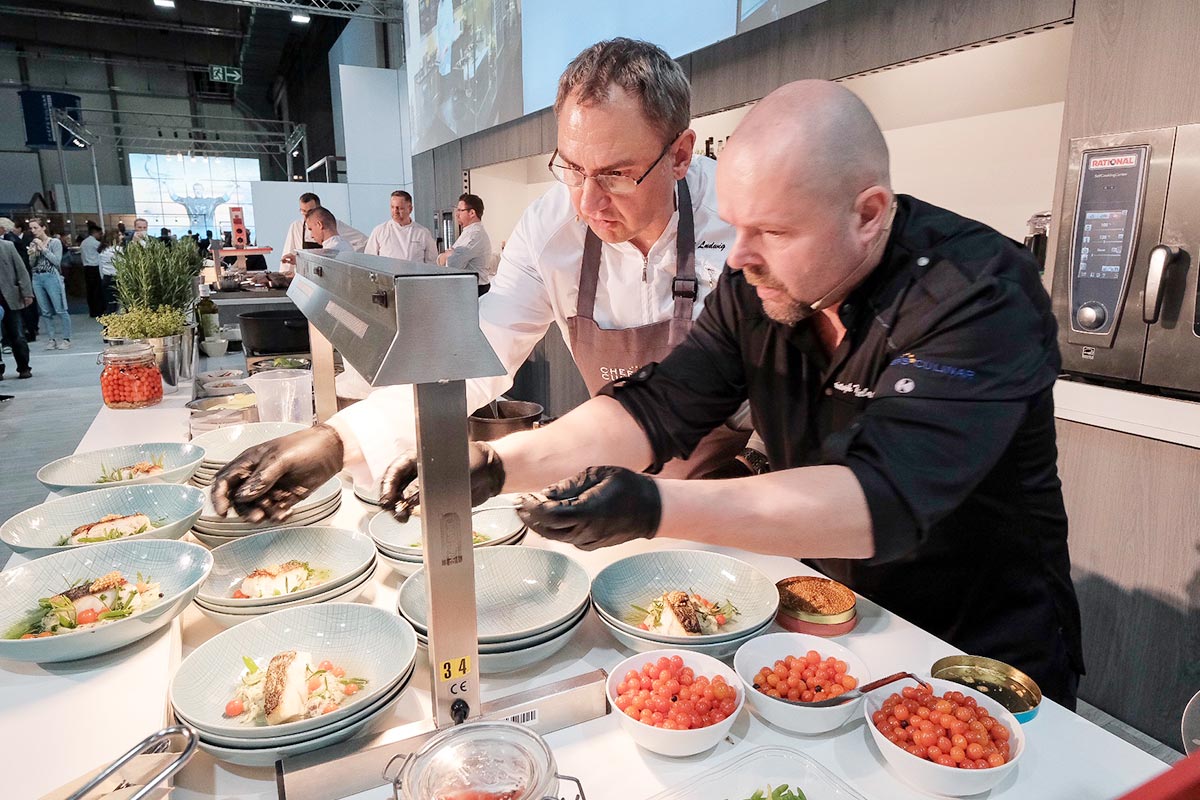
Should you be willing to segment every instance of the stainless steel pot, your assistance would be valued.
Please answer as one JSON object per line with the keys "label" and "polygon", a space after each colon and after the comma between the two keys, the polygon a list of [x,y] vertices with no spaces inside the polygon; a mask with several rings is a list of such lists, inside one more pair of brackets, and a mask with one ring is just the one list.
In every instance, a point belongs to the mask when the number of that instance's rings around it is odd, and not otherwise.
{"label": "stainless steel pot", "polygon": [[533,402],[510,400],[501,400],[496,402],[498,417],[493,411],[491,405],[484,406],[469,417],[469,438],[473,441],[490,441],[518,431],[531,429],[536,427],[544,412],[544,408],[539,404]]}

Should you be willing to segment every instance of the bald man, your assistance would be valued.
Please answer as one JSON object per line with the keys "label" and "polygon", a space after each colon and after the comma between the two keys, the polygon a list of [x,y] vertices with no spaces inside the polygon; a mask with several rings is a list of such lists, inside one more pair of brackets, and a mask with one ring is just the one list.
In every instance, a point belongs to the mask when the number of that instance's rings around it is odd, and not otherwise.
{"label": "bald man", "polygon": [[[690,336],[660,363],[607,386],[602,394],[546,428],[471,447],[473,502],[500,491],[532,490],[574,474],[525,504],[520,514],[542,535],[590,548],[661,535],[808,559],[826,573],[963,650],[1004,660],[1035,677],[1046,696],[1073,707],[1082,663],[1078,607],[1070,577],[1066,519],[1056,465],[1052,387],[1060,369],[1055,322],[1032,255],[986,225],[891,191],[886,143],[873,117],[857,97],[836,83],[805,81],[784,86],[760,102],[737,128],[718,163],[719,211],[738,233],[727,267]],[[682,457],[746,399],[775,471],[751,478],[684,482],[648,476],[669,458]],[[407,516],[401,493],[416,471],[411,459],[391,467],[382,486],[385,505]]]}

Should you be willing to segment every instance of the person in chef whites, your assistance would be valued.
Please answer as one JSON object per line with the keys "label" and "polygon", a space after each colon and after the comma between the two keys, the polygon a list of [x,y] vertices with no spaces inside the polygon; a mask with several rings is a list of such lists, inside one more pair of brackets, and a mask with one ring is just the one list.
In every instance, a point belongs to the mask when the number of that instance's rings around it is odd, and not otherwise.
{"label": "person in chef whites", "polygon": [[456,220],[461,229],[461,233],[451,247],[437,257],[438,265],[463,270],[467,270],[477,273],[478,293],[481,297],[490,291],[491,272],[489,267],[492,257],[491,240],[482,223],[484,204],[479,196],[464,192],[458,199],[455,211]]}
{"label": "person in chef whites", "polygon": [[305,224],[311,241],[319,245],[320,249],[338,252],[354,252],[354,248],[346,239],[339,235],[340,226],[333,213],[321,206],[317,206],[309,211],[305,219]]}
{"label": "person in chef whites", "polygon": [[438,255],[434,237],[429,229],[413,220],[413,203],[411,194],[403,190],[391,192],[390,203],[390,219],[374,228],[367,241],[364,252],[370,255],[376,255],[423,263],[436,263]]}
{"label": "person in chef whites", "polygon": [[[305,248],[305,242],[314,243],[305,224],[306,217],[314,208],[321,207],[321,200],[315,193],[307,192],[299,196],[299,208],[300,218],[290,224],[285,240],[281,260],[281,271],[290,272],[295,268],[295,252]],[[335,232],[351,244],[354,251],[363,252],[367,242],[366,236],[345,222],[340,222]]]}
{"label": "person in chef whites", "polygon": [[[1083,666],[1079,609],[1070,574],[1066,515],[1057,471],[1053,388],[1061,365],[1055,320],[1032,253],[989,227],[905,195],[892,193],[887,145],[867,107],[843,85],[803,80],[774,91],[749,112],[724,150],[718,169],[720,212],[738,230],[726,271],[687,340],[655,365],[608,385],[600,395],[545,428],[471,446],[473,503],[495,493],[550,487],[524,501],[518,513],[538,534],[588,549],[659,535],[809,559],[825,573],[968,653],[1000,659],[1033,676],[1046,696],[1073,708]],[[648,476],[669,459],[688,455],[703,436],[748,398],[774,472],[728,481],[677,481]],[[408,517],[402,496],[417,470],[408,456],[389,468],[381,490],[382,505]]]}
{"label": "person in chef whites", "polygon": [[[579,54],[561,75],[555,109],[558,122],[558,147],[548,166],[559,184],[526,209],[505,247],[491,290],[479,300],[480,327],[507,370],[505,376],[466,381],[467,408],[478,409],[510,388],[516,371],[553,323],[559,327],[589,389],[594,393],[610,381],[661,359],[684,339],[717,281],[734,231],[717,214],[714,161],[692,158],[695,133],[690,128],[691,89],[682,68],[656,45],[620,38],[595,44]],[[297,499],[347,466],[360,486],[377,484],[387,466],[400,454],[416,447],[412,386],[375,388],[368,399],[341,411],[324,424],[246,451],[227,465],[214,480],[213,500],[222,514],[232,506],[247,519],[286,518]],[[742,452],[750,432],[744,413],[713,431],[688,459],[667,463],[662,474],[693,477],[750,468],[732,459],[751,460]]]}

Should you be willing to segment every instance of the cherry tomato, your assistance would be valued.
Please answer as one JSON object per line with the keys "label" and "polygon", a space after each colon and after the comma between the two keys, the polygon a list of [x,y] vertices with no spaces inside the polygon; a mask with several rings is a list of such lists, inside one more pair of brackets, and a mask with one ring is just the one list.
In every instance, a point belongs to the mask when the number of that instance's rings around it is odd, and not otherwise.
{"label": "cherry tomato", "polygon": [[88,609],[78,612],[75,622],[79,625],[84,625],[94,623],[98,620],[99,611],[94,609]]}
{"label": "cherry tomato", "polygon": [[231,718],[239,716],[243,714],[245,710],[243,701],[239,699],[233,699],[226,704],[225,711],[225,716]]}

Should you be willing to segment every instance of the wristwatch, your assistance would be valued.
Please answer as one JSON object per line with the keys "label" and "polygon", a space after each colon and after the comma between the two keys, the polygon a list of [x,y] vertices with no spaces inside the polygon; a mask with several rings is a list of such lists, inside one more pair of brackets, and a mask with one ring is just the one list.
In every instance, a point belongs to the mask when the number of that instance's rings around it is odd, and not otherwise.
{"label": "wristwatch", "polygon": [[764,454],[752,448],[745,448],[739,456],[734,459],[746,465],[752,475],[759,475],[767,473],[771,471],[769,460]]}

